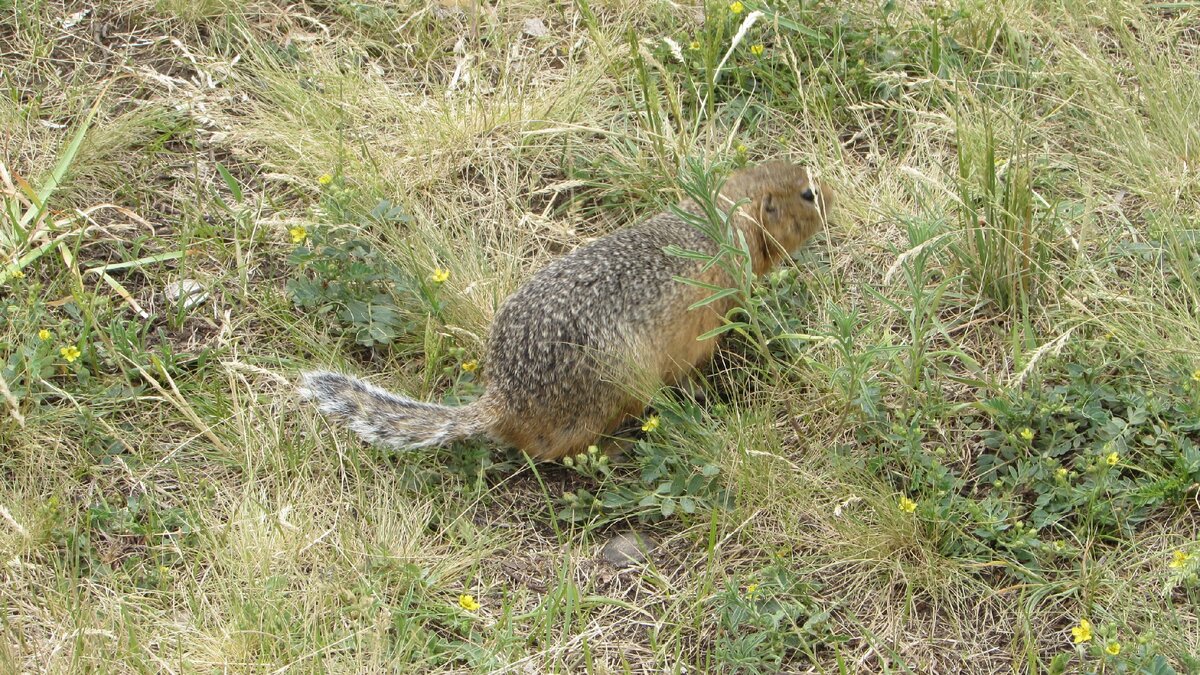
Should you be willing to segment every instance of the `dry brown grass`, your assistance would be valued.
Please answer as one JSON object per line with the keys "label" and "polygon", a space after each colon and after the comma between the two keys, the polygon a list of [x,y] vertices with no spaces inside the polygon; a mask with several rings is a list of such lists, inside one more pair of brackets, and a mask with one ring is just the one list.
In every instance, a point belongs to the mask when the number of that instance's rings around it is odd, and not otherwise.
{"label": "dry brown grass", "polygon": [[[896,508],[895,467],[876,461],[880,448],[862,443],[846,391],[830,374],[853,365],[832,339],[814,340],[779,383],[742,353],[726,357],[728,398],[710,408],[733,508],[651,527],[662,544],[647,569],[614,570],[596,560],[608,532],[564,525],[550,514],[560,494],[588,483],[571,472],[496,454],[511,467],[482,481],[454,455],[384,455],[327,426],[294,398],[289,380],[299,369],[336,363],[423,396],[451,388],[437,355],[452,347],[479,356],[496,305],[547,259],[672,201],[684,157],[737,161],[782,156],[812,163],[840,193],[833,228],[804,254],[807,334],[830,336],[839,311],[859,314],[853,352],[866,365],[859,384],[883,386],[885,403],[921,416],[927,444],[947,447],[950,465],[969,473],[981,449],[966,406],[1014,382],[1036,352],[1070,331],[1072,346],[1107,334],[1145,368],[1200,368],[1200,282],[1187,276],[1200,206],[1196,7],[1097,2],[965,4],[950,37],[986,66],[953,75],[881,69],[870,80],[845,53],[877,54],[854,31],[926,41],[924,3],[906,3],[890,18],[865,1],[803,17],[847,16],[842,48],[826,48],[787,28],[756,28],[798,79],[782,98],[751,86],[747,114],[725,100],[715,116],[676,115],[668,95],[687,92],[661,43],[699,33],[701,12],[677,3],[265,2],[139,0],[111,3],[0,1],[0,164],[40,189],[82,117],[99,96],[103,106],[50,205],[53,220],[105,203],[71,245],[69,261],[55,248],[4,285],[0,345],[16,405],[0,398],[0,669],[13,672],[755,672],[722,649],[721,609],[773,565],[810,584],[807,598],[830,613],[826,638],[762,672],[1040,672],[1071,644],[1069,629],[1085,614],[1116,631],[1129,653],[1146,633],[1179,670],[1200,648],[1197,609],[1169,581],[1169,553],[1197,542],[1195,505],[1162,513],[1128,540],[1079,542],[1079,564],[1043,583],[1015,581],[992,562],[944,552],[955,524],[914,518]],[[1077,203],[1049,278],[1053,293],[1019,322],[956,282],[935,313],[944,329],[929,344],[973,357],[982,373],[955,361],[921,392],[897,394],[912,296],[899,263],[954,218],[957,196],[956,120],[993,114],[1003,143],[1024,130],[1041,159],[1038,189]],[[363,234],[419,275],[447,266],[444,319],[427,325],[417,348],[365,351],[325,331],[286,297],[288,228],[329,218],[322,174],[337,174],[356,209],[390,198],[412,215],[409,225],[366,228]],[[636,78],[627,32],[637,35],[669,111],[656,129]],[[1022,88],[1002,79],[1016,60],[993,18],[1025,37],[1043,68]],[[85,268],[181,251],[186,257],[149,262],[114,277],[150,318],[136,319],[129,301]],[[184,318],[161,297],[165,283],[197,278],[210,298]],[[122,350],[116,326],[144,331],[141,373]],[[87,377],[55,356],[59,343],[89,344]],[[1122,247],[1162,241],[1181,254],[1141,260]],[[217,166],[227,167],[245,193],[241,214],[219,207],[233,198]],[[458,609],[457,595],[470,592],[484,605],[475,615]],[[1,248],[8,262],[40,242]],[[53,330],[53,349],[33,337],[42,326]],[[939,280],[961,272],[938,256]],[[545,38],[526,34],[531,18],[547,26]],[[1070,668],[1113,668],[1090,656]],[[44,370],[20,371],[37,351]],[[809,59],[825,67],[807,80]]]}

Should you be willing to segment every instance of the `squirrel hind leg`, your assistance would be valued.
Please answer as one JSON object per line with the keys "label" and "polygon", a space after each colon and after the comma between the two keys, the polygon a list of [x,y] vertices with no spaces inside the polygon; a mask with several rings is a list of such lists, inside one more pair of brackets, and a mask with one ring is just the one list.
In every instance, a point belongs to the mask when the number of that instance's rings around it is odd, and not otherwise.
{"label": "squirrel hind leg", "polygon": [[550,414],[511,416],[504,418],[490,429],[492,437],[517,448],[536,460],[550,461],[586,452],[588,447],[593,444],[602,445],[605,438],[626,427],[633,429],[640,428],[641,423],[639,419],[645,408],[645,403],[631,398],[625,401],[614,401],[609,405],[598,404],[590,408],[591,414],[581,412],[572,418],[566,419],[561,415]]}
{"label": "squirrel hind leg", "polygon": [[533,421],[526,419],[506,419],[490,428],[490,435],[497,440],[520,450],[533,459],[541,461],[551,461],[578,454],[585,451],[588,445],[594,443],[599,435],[595,432],[578,425],[576,421],[553,423],[548,417]]}

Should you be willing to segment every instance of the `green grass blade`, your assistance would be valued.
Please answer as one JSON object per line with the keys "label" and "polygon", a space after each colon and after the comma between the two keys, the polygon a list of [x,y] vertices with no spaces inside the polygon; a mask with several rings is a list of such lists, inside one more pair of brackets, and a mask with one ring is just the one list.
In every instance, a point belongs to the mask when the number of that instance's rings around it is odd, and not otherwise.
{"label": "green grass blade", "polygon": [[95,102],[58,159],[46,182],[38,192],[35,205],[26,211],[19,223],[20,228],[25,228],[39,216],[71,167],[79,150],[82,145],[103,100],[105,91],[100,93]]}

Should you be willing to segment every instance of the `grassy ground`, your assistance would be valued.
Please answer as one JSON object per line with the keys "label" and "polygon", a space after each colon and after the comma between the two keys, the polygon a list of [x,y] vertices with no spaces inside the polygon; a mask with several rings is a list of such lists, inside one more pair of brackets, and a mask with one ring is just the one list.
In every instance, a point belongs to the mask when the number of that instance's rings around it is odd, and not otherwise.
{"label": "grassy ground", "polygon": [[[1200,7],[1190,2],[808,2],[620,3],[135,0],[107,3],[0,0],[0,184],[6,209],[0,222],[0,382],[0,670],[7,672],[430,672],[1197,672],[1200,667],[1200,124]],[[425,398],[460,400],[478,395],[484,339],[496,305],[546,259],[676,200],[689,157],[720,170],[774,156],[811,163],[839,194],[830,230],[753,291],[742,334],[728,340],[702,404],[668,391],[656,402],[660,422],[617,464],[538,465],[474,444],[435,453],[391,453],[364,446],[295,399],[296,372],[330,365]],[[635,525],[659,542],[646,568],[616,570],[596,560],[602,543]],[[204,294],[171,299],[171,283],[196,282]]]}

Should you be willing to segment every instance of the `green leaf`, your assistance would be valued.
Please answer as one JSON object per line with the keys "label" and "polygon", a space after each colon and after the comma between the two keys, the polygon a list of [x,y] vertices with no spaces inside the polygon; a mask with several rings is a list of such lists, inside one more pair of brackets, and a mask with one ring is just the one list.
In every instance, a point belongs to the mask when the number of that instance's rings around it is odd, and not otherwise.
{"label": "green leaf", "polygon": [[185,252],[181,250],[179,251],[172,251],[145,257],[134,260],[91,267],[84,270],[85,273],[101,273],[109,271],[143,266],[156,263],[179,259],[184,257]]}
{"label": "green leaf", "polygon": [[673,281],[691,286],[702,288],[713,291],[720,291],[725,290],[725,287],[701,281],[693,278],[680,276],[677,275],[672,277]]}
{"label": "green leaf", "polygon": [[687,259],[702,260],[707,260],[713,257],[713,253],[684,249],[674,244],[663,247],[663,252],[674,257],[678,257]]}
{"label": "green leaf", "polygon": [[743,322],[730,322],[706,332],[698,337],[696,341],[702,341],[711,339],[732,330],[748,328],[750,324]]}
{"label": "green leaf", "polygon": [[703,307],[720,300],[738,294],[741,289],[733,288],[727,288],[703,299],[687,307],[689,311]]}
{"label": "green leaf", "polygon": [[1145,672],[1149,675],[1177,675],[1177,671],[1170,665],[1164,656],[1157,654],[1152,660]]}
{"label": "green leaf", "polygon": [[215,165],[218,171],[233,197],[235,201],[240,204],[243,200],[243,193],[238,183],[226,168],[219,162]]}
{"label": "green leaf", "polygon": [[24,229],[38,217],[69,170],[87,134],[100,106],[108,87],[100,94],[59,158],[46,182],[38,192],[37,199],[34,206],[27,210],[20,220],[19,226]]}

